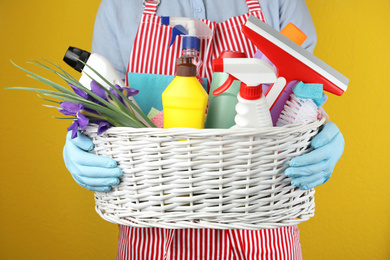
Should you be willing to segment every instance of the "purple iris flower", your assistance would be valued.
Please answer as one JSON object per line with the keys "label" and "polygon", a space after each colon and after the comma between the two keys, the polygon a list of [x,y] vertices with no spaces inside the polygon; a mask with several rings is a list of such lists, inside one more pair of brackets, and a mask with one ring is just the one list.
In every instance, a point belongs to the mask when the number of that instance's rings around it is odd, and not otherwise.
{"label": "purple iris flower", "polygon": [[67,128],[68,131],[72,131],[72,135],[71,138],[73,139],[77,137],[77,132],[79,128],[82,130],[84,130],[87,126],[89,122],[89,119],[85,116],[80,113],[82,112],[78,112],[77,114],[78,118],[73,121],[71,125]]}
{"label": "purple iris flower", "polygon": [[139,90],[132,88],[128,87],[130,88],[122,88],[123,90],[122,92],[128,97],[137,95],[139,92]]}
{"label": "purple iris flower", "polygon": [[85,99],[88,99],[88,94],[86,93],[82,90],[75,86],[71,84],[68,85],[73,89],[73,90],[76,94]]}
{"label": "purple iris flower", "polygon": [[65,115],[77,116],[77,114],[80,110],[84,109],[84,107],[81,103],[77,104],[67,101],[64,101],[60,103],[60,105],[61,109],[57,112],[60,112]]}
{"label": "purple iris flower", "polygon": [[[68,101],[64,101],[60,103],[61,109],[58,111],[65,115],[69,115],[77,117],[68,128],[68,131],[72,131],[72,139],[77,137],[77,132],[79,129],[84,130],[90,122],[99,124],[98,129],[98,135],[100,135],[113,126],[109,122],[105,121],[105,117],[103,116],[97,111],[86,107],[81,103],[77,104]],[[93,93],[99,97],[117,106],[110,97],[106,89],[102,87],[95,81],[91,81],[90,86]],[[73,85],[69,84],[72,88],[76,94],[85,99],[96,103],[102,105],[104,105],[77,87]],[[116,84],[115,87],[127,97],[136,96],[140,91],[132,88],[122,87]],[[110,88],[110,92],[122,103],[126,106],[128,106],[121,96],[112,88]]]}
{"label": "purple iris flower", "polygon": [[89,118],[84,115],[79,111],[77,114],[77,119],[80,129],[83,130],[86,128],[89,122]]}
{"label": "purple iris flower", "polygon": [[[134,88],[120,87],[121,86],[117,85],[118,84],[114,85],[116,89],[117,89],[121,92],[128,98],[132,96],[134,96],[139,93],[139,90],[133,89]],[[110,88],[110,92],[124,105],[130,109],[132,108],[128,106],[121,96],[112,88]]]}
{"label": "purple iris flower", "polygon": [[84,130],[87,126],[89,122],[90,121],[88,117],[84,116],[81,112],[81,110],[80,110],[76,112],[75,116],[77,116],[77,117],[68,128],[67,130],[70,131],[72,131],[72,139],[76,137],[77,137],[77,131],[80,127],[81,130]]}
{"label": "purple iris flower", "polygon": [[77,137],[77,133],[79,126],[77,120],[74,120],[71,125],[67,128],[68,131],[72,131],[71,139],[73,139]]}
{"label": "purple iris flower", "polygon": [[99,85],[96,81],[92,80],[90,84],[91,88],[91,91],[95,94],[101,98],[105,100],[107,100],[107,94],[106,90]]}
{"label": "purple iris flower", "polygon": [[[121,86],[117,85],[118,84],[114,85],[117,89],[123,93],[126,97],[134,96],[138,94],[139,92],[139,90],[133,88],[123,87],[119,87]],[[110,92],[114,94],[117,97],[120,95],[114,90],[115,89],[110,88]]]}
{"label": "purple iris flower", "polygon": [[98,128],[97,135],[100,135],[106,131],[111,127],[111,124],[105,121],[101,121],[99,124]]}
{"label": "purple iris flower", "polygon": [[[120,93],[118,93],[112,88],[110,88],[110,92],[123,103],[123,99],[122,98],[119,94]],[[115,85],[116,88],[123,93],[123,91],[122,91],[120,86],[119,85]]]}

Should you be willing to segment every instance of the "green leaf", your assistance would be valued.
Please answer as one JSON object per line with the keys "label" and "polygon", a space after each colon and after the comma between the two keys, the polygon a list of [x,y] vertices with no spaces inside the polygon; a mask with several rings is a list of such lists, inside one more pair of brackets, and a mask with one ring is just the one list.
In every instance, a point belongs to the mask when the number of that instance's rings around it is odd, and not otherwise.
{"label": "green leaf", "polygon": [[78,118],[74,117],[54,117],[54,116],[51,118],[58,119],[69,119],[74,120]]}
{"label": "green leaf", "polygon": [[43,97],[38,94],[37,95],[38,97],[46,101],[55,103],[60,104],[61,102],[48,99],[47,99]]}
{"label": "green leaf", "polygon": [[[47,79],[17,65],[11,61],[18,68],[28,73],[28,76],[41,82],[55,89],[56,91],[35,88],[21,87],[11,87],[6,89],[26,90],[29,91],[37,92],[45,96],[77,104],[81,103],[87,108],[95,110],[114,126],[141,127],[145,127],[145,125],[124,105],[110,92],[107,89],[108,94],[115,102],[119,106],[116,106],[99,97],[90,90],[86,88],[78,81],[58,65],[44,60],[61,71],[59,71],[35,60],[32,64],[53,72],[67,83],[76,86],[104,105],[101,105],[89,100],[84,99],[72,91],[52,81]],[[123,96],[125,100],[129,100],[124,95],[105,79],[95,71],[104,81],[116,90],[120,92],[119,94]],[[38,95],[41,98],[46,101],[53,102],[58,104],[60,102],[42,97]],[[45,106],[59,108],[54,106],[44,105]]]}
{"label": "green leaf", "polygon": [[51,108],[61,109],[61,107],[54,106],[48,105],[43,104],[42,106],[46,107]]}
{"label": "green leaf", "polygon": [[52,97],[77,104],[80,103],[86,107],[97,111],[102,114],[106,115],[106,117],[111,118],[113,122],[117,125],[118,123],[123,126],[138,127],[136,128],[143,127],[142,123],[135,121],[122,116],[114,111],[110,110],[110,109],[83,98],[77,95],[75,96],[70,95],[54,91],[48,90],[40,89],[25,87],[10,87],[9,89],[26,90],[40,93],[46,96]]}
{"label": "green leaf", "polygon": [[52,65],[61,70],[64,74],[65,75],[74,80],[78,80],[76,79],[69,73],[63,69],[56,63],[51,62],[45,59],[42,59]]}
{"label": "green leaf", "polygon": [[[89,65],[84,62],[80,60],[80,62],[81,62],[90,69],[97,75],[106,83],[111,87],[125,100],[126,100],[126,103],[130,104],[131,108],[137,112],[151,127],[157,127],[139,108],[135,105],[121,92],[112,85],[114,84],[111,83],[106,79],[99,73]],[[91,78],[93,77],[88,76]]]}
{"label": "green leaf", "polygon": [[[114,103],[120,110],[136,120],[137,120],[133,112],[122,103],[116,96],[94,79],[88,74],[84,72],[89,78],[97,83],[101,88],[105,90],[108,95],[113,101]],[[111,84],[110,86],[111,88],[116,90],[118,93],[122,93],[118,90]]]}
{"label": "green leaf", "polygon": [[[137,128],[143,127],[143,126],[140,122],[132,120],[128,120],[130,119],[122,115],[105,107],[90,101],[80,98],[80,100],[76,101],[76,103],[74,99],[63,97],[63,100],[78,104],[79,103],[83,104],[86,107],[95,110],[105,116],[111,120],[116,123],[116,126],[125,126]],[[44,94],[47,96],[56,97],[55,95],[51,94]],[[118,123],[121,125],[117,125]]]}
{"label": "green leaf", "polygon": [[58,84],[47,79],[32,72],[17,65],[11,61],[15,66],[29,74],[28,76],[37,80],[63,93],[66,93],[72,95],[77,95],[72,91]]}
{"label": "green leaf", "polygon": [[[84,87],[80,82],[71,80],[71,79],[64,77],[63,78],[64,80],[82,90],[106,106],[117,113],[125,117],[134,122],[135,125],[138,125],[138,127],[144,127],[144,125],[131,113],[129,114],[124,112],[114,105],[105,100],[101,98],[97,95],[87,88]],[[102,88],[111,95],[113,96],[113,94],[103,87]],[[118,102],[120,102],[119,99]]]}

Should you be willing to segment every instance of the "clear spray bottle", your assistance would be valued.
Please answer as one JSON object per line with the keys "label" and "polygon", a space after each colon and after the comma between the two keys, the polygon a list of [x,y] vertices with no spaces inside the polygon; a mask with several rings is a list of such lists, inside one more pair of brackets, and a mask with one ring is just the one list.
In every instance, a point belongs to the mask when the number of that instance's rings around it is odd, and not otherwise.
{"label": "clear spray bottle", "polygon": [[[196,65],[197,69],[197,73],[199,74],[202,63],[200,56],[200,39],[211,39],[213,33],[209,26],[205,23],[198,19],[185,17],[177,17],[161,16],[161,24],[166,25],[172,27],[172,34],[170,42],[169,47],[176,41],[178,35],[182,35],[183,37],[181,45],[182,49],[181,57],[192,57],[192,63]],[[199,80],[202,81],[201,77],[197,75]]]}

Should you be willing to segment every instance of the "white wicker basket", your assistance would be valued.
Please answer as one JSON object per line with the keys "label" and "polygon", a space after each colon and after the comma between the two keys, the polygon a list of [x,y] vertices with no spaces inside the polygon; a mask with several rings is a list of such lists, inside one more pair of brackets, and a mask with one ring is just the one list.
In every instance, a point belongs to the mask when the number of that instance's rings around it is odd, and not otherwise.
{"label": "white wicker basket", "polygon": [[100,136],[96,136],[97,126],[89,126],[84,133],[93,139],[96,154],[110,157],[116,160],[123,173],[120,184],[108,192],[95,192],[96,210],[102,218],[113,223],[141,227],[182,228],[253,229],[275,228],[297,224],[307,220],[314,215],[314,190],[303,191],[290,185],[291,179],[283,175],[291,159],[310,150],[310,141],[325,120],[310,123],[263,129],[193,129],[175,128],[171,129],[133,128],[120,127],[112,128]]}

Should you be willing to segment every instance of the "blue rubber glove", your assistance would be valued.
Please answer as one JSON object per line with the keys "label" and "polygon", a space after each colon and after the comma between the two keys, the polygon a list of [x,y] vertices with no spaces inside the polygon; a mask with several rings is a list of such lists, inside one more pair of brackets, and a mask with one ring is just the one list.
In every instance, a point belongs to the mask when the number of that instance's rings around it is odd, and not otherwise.
{"label": "blue rubber glove", "polygon": [[344,140],[343,136],[336,125],[331,122],[325,124],[320,132],[315,136],[311,142],[311,146],[315,149],[311,152],[295,158],[290,161],[290,167],[285,170],[285,175],[293,178],[291,184],[298,187],[303,190],[311,189],[328,181],[338,160],[340,159],[344,149]]}
{"label": "blue rubber glove", "polygon": [[67,132],[66,142],[63,151],[64,162],[67,168],[72,175],[75,181],[81,186],[89,190],[98,191],[109,191],[112,185],[116,185],[120,182],[119,178],[123,175],[121,169],[117,167],[117,163],[111,158],[100,156],[86,152],[93,149],[94,146],[92,141],[86,136],[78,132],[76,138],[71,139],[71,132]]}

